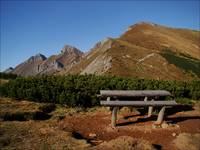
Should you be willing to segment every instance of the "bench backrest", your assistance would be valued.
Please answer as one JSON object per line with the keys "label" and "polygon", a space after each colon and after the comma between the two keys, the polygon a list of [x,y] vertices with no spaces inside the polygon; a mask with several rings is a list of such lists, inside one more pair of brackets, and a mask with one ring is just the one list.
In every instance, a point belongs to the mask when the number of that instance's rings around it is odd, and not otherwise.
{"label": "bench backrest", "polygon": [[100,90],[100,96],[103,97],[148,97],[163,96],[171,96],[171,93],[165,90]]}

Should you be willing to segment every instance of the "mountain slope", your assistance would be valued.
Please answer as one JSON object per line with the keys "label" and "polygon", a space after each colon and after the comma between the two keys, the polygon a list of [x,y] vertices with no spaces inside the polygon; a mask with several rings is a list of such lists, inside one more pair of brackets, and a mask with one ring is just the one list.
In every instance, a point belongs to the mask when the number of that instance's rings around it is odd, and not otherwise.
{"label": "mountain slope", "polygon": [[[123,35],[116,39],[109,38],[105,41],[97,43],[91,51],[89,51],[87,55],[85,55],[81,61],[75,65],[68,71],[61,71],[60,74],[78,74],[76,73],[85,74],[96,74],[100,75],[105,74],[121,76],[135,76],[143,78],[164,79],[188,80],[200,77],[200,73],[195,70],[200,70],[200,48],[199,43],[200,33],[199,31],[195,31],[183,29],[177,29],[171,28],[149,23],[140,23],[130,27]],[[168,54],[174,56],[175,60],[181,60],[183,65],[180,68],[179,62],[171,61],[169,59]]]}
{"label": "mountain slope", "polygon": [[103,54],[107,52],[107,50],[111,48],[113,39],[106,39],[105,41],[99,42],[95,45],[93,49],[91,49],[88,53],[84,54],[83,58],[75,65],[67,71],[66,70],[62,70],[59,74],[63,74],[67,73],[74,74],[83,74],[87,73],[94,74],[101,74],[106,72],[109,68],[109,64],[110,58]]}
{"label": "mountain slope", "polygon": [[169,48],[173,50],[174,52],[183,53],[190,56],[194,58],[200,59],[200,32],[186,29],[179,29],[171,28],[151,23],[148,23],[142,22],[129,27],[127,31],[121,36],[120,35],[120,39],[128,42],[135,45],[147,48],[148,49],[159,50],[163,51],[163,48]]}

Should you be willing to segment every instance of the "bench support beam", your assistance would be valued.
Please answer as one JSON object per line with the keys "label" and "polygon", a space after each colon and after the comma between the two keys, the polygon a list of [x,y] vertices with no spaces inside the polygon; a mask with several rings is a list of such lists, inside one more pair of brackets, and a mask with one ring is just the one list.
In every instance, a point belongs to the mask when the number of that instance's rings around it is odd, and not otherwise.
{"label": "bench support beam", "polygon": [[157,120],[155,124],[159,125],[163,122],[164,114],[166,106],[163,106],[160,111],[158,115],[158,116]]}
{"label": "bench support beam", "polygon": [[148,117],[151,117],[153,110],[153,106],[149,106],[148,111]]}
{"label": "bench support beam", "polygon": [[111,125],[112,127],[116,127],[117,114],[118,108],[119,107],[113,107],[112,112]]}

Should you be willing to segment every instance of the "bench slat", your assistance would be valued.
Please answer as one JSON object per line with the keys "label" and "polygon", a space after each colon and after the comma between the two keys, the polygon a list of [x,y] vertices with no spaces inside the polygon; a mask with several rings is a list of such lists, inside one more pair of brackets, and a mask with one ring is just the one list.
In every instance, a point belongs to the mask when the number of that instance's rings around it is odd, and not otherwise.
{"label": "bench slat", "polygon": [[168,106],[179,105],[174,101],[100,101],[100,104],[106,106]]}
{"label": "bench slat", "polygon": [[159,96],[171,96],[170,92],[163,90],[100,90],[100,93],[101,97],[134,97],[145,96],[143,97],[147,96],[148,98],[148,96],[152,97]]}

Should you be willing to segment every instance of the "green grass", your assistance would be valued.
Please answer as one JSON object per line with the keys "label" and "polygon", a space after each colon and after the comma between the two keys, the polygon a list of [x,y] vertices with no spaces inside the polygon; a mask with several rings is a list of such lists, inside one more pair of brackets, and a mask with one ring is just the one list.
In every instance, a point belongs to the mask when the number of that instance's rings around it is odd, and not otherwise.
{"label": "green grass", "polygon": [[163,54],[162,52],[161,54],[169,63],[173,64],[179,68],[180,68],[187,72],[192,73],[199,77],[200,79],[200,60],[195,59],[191,57],[184,55],[186,54],[181,54],[179,55],[173,52],[169,49],[164,50]]}
{"label": "green grass", "polygon": [[190,105],[193,106],[196,102],[196,101],[186,98],[179,98],[175,100],[177,101],[176,102],[180,104]]}

